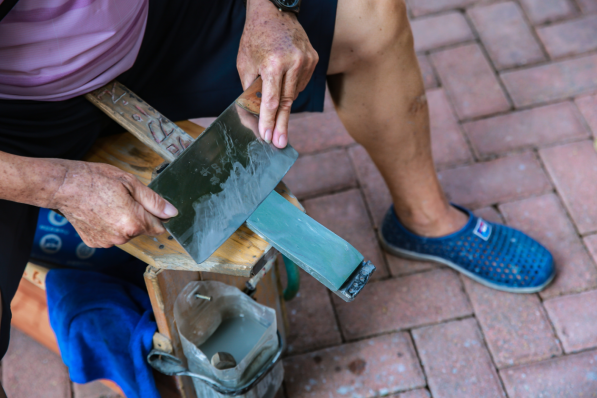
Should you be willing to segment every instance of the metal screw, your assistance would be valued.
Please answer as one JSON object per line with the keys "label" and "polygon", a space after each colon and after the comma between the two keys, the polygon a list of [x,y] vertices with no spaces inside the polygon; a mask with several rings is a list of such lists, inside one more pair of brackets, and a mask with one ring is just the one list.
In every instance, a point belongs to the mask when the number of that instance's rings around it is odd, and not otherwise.
{"label": "metal screw", "polygon": [[164,249],[165,246],[163,244],[159,246],[159,249]]}
{"label": "metal screw", "polygon": [[195,297],[199,299],[203,299],[209,301],[213,300],[211,296],[207,296],[199,294],[195,294]]}

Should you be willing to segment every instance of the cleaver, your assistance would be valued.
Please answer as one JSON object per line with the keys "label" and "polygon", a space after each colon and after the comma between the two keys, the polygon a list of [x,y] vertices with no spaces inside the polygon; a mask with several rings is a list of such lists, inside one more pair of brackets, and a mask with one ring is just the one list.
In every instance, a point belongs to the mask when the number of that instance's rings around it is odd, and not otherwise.
{"label": "cleaver", "polygon": [[115,81],[86,95],[88,99],[167,161],[167,165],[148,186],[178,208],[179,214],[163,224],[166,229],[197,263],[205,261],[244,223],[253,231],[347,302],[352,301],[368,281],[375,267],[347,242],[305,214],[273,190],[297,159],[299,153],[290,145],[280,149],[260,139],[258,128],[262,80],[258,79],[238,98],[195,140],[124,86]]}

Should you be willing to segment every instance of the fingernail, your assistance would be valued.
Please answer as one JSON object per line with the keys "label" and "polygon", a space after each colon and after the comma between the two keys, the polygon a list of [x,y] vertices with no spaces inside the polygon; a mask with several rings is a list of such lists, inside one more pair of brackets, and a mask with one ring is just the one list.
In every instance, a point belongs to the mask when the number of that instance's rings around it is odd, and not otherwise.
{"label": "fingernail", "polygon": [[264,139],[267,143],[271,143],[273,134],[271,129],[267,129],[269,130],[266,130]]}
{"label": "fingernail", "polygon": [[164,214],[168,217],[173,217],[177,215],[178,214],[178,210],[172,205],[173,204],[167,203],[164,209]]}
{"label": "fingernail", "polygon": [[287,135],[285,134],[281,134],[278,139],[278,145],[280,148],[284,148],[287,144]]}

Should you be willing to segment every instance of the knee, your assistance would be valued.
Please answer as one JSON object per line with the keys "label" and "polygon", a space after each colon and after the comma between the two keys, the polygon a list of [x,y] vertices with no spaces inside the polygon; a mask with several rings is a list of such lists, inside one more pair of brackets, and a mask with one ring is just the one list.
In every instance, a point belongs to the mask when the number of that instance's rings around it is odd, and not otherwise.
{"label": "knee", "polygon": [[407,8],[404,0],[369,0],[370,9],[372,24],[377,30],[372,32],[366,43],[369,48],[368,53],[375,57],[385,55],[388,51],[397,50],[414,49],[414,41],[407,14]]}
{"label": "knee", "polygon": [[381,61],[396,59],[390,54],[398,54],[402,57],[414,56],[414,42],[407,14],[407,8],[404,0],[348,0],[339,2],[332,56],[332,65],[329,70],[330,74],[345,72],[363,65],[377,64]]}

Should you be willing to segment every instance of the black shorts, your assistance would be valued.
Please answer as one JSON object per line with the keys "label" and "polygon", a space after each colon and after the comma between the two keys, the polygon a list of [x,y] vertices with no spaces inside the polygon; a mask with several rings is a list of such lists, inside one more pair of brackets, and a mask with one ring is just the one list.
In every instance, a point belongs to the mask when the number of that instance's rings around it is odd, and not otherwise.
{"label": "black shorts", "polygon": [[[150,0],[148,22],[142,46],[134,66],[117,79],[171,120],[181,120],[219,115],[243,91],[236,67],[236,58],[244,25],[246,10],[242,0]],[[80,159],[100,136],[122,131],[120,127],[81,96],[70,100],[55,102],[0,100],[0,150],[22,156]],[[37,209],[30,206],[0,200],[0,287],[3,305],[0,333],[0,360],[4,355],[8,345],[11,301],[16,291],[30,252],[37,220]],[[335,23],[337,0],[303,0],[299,20],[306,31],[320,59],[310,83],[293,104],[293,112],[309,111],[314,112],[323,110],[326,77]]]}

